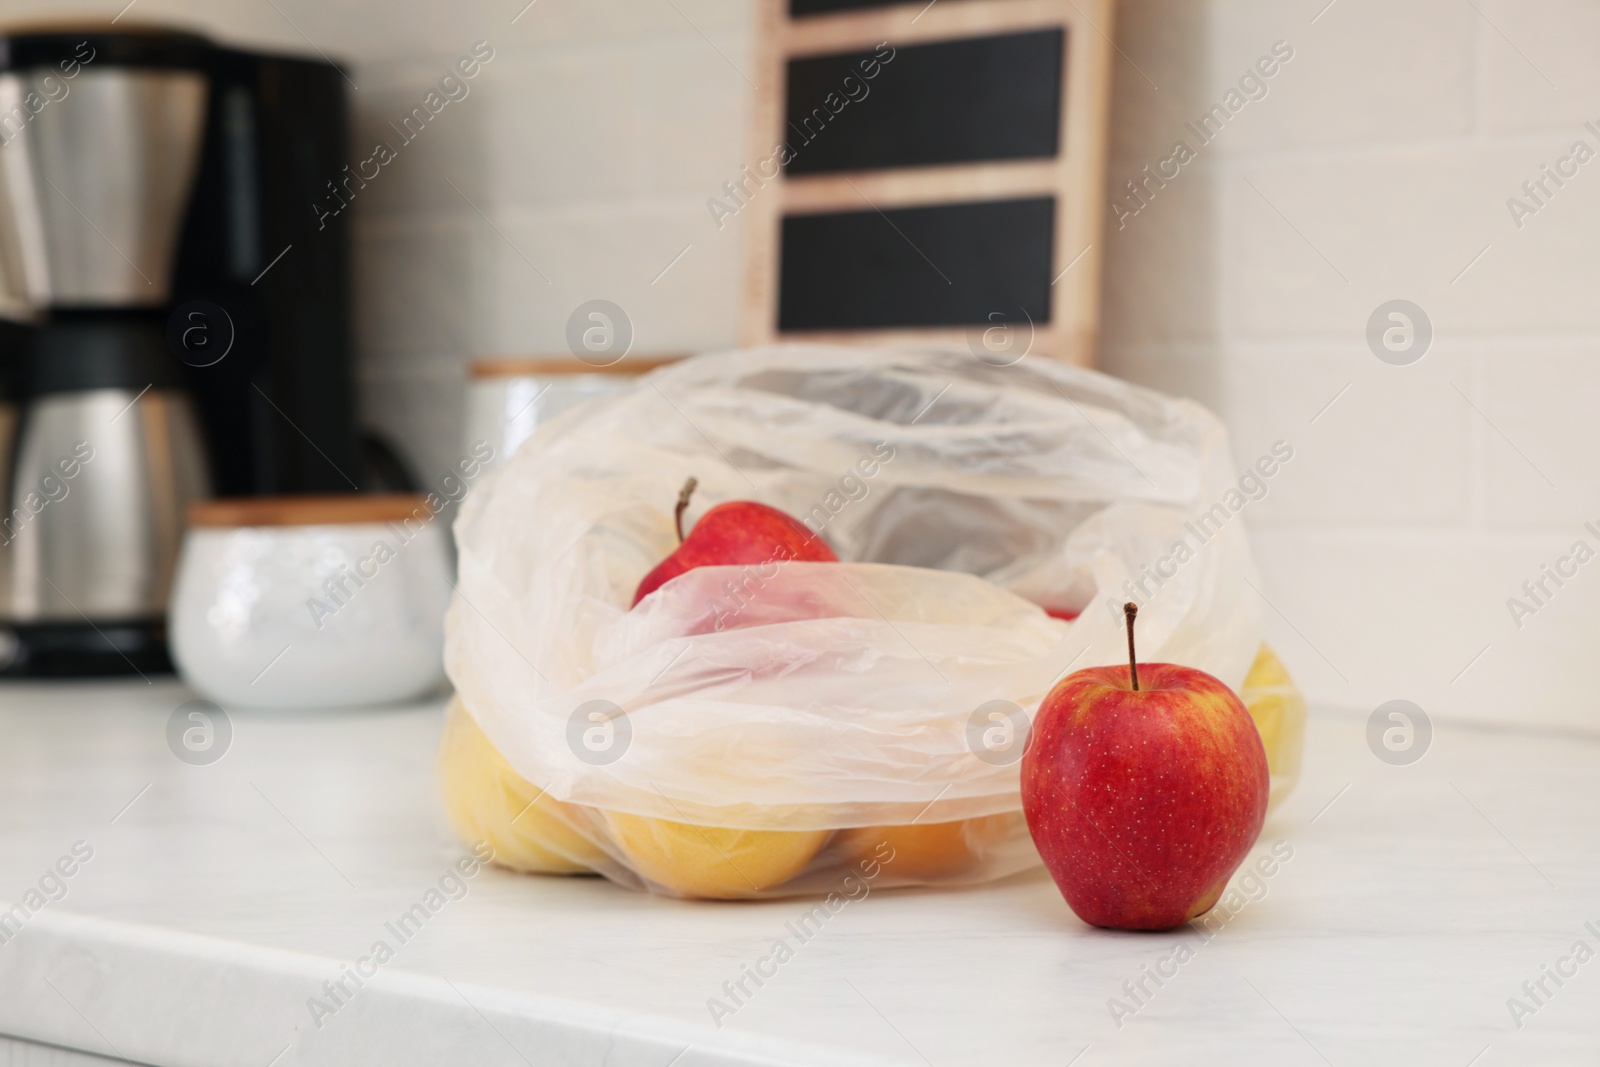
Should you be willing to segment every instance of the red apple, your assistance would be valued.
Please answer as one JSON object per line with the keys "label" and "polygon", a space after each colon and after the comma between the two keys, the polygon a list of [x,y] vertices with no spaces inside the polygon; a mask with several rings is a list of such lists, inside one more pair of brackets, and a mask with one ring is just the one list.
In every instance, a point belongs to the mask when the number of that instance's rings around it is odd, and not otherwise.
{"label": "red apple", "polygon": [[1136,605],[1125,605],[1131,666],[1087,668],[1062,679],[1042,702],[1020,767],[1024,814],[1041,857],[1073,911],[1088,924],[1119,929],[1162,930],[1179,926],[1211,909],[1262,830],[1270,786],[1266,754],[1257,729],[1237,695],[1205,672],[1172,663],[1137,664],[1132,637]]}
{"label": "red apple", "polygon": [[775,561],[837,561],[836,555],[816,534],[790,515],[769,506],[749,501],[732,501],[716,505],[703,514],[686,537],[682,531],[682,518],[698,481],[690,477],[681,490],[674,514],[680,546],[647,574],[637,587],[634,605],[672,578],[697,567],[717,565],[759,565]]}

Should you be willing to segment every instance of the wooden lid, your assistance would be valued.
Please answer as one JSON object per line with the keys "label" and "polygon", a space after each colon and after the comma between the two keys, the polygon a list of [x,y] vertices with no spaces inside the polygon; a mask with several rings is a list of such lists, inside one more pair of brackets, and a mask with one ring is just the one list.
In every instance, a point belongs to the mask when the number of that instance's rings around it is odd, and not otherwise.
{"label": "wooden lid", "polygon": [[84,33],[89,34],[143,34],[147,35],[170,34],[191,37],[200,36],[197,30],[144,21],[136,14],[120,25],[114,20],[88,15],[80,17],[66,16],[58,17],[46,16],[9,20],[0,24],[0,35],[13,36]]}
{"label": "wooden lid", "polygon": [[626,356],[615,363],[604,366],[591,365],[569,356],[537,356],[531,357],[501,356],[485,357],[472,361],[469,374],[475,379],[572,375],[610,375],[639,376],[686,357],[682,354],[656,356]]}
{"label": "wooden lid", "polygon": [[340,525],[399,521],[410,518],[432,518],[423,494],[331,494],[327,495],[233,498],[198,501],[190,505],[187,518],[191,527],[221,528],[267,526]]}
{"label": "wooden lid", "polygon": [[[212,43],[201,27],[154,21],[135,12],[126,18],[108,19],[95,15],[38,16],[0,22],[0,37],[17,38],[53,36],[131,39],[168,39],[183,48],[212,47]],[[190,66],[179,64],[169,68],[163,65],[160,69],[193,70]],[[91,65],[96,56],[82,61],[85,66]],[[7,69],[14,69],[8,61]]]}

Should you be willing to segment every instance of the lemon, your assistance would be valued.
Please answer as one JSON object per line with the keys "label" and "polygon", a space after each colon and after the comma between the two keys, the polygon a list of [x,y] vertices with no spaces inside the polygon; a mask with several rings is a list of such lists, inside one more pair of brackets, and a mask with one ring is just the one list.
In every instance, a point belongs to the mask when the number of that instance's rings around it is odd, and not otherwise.
{"label": "lemon", "polygon": [[832,833],[826,830],[794,831],[751,830],[703,826],[658,818],[611,812],[605,815],[612,837],[635,871],[649,880],[683,896],[722,899],[750,898],[786,881],[805,868]]}
{"label": "lemon", "polygon": [[459,836],[470,844],[485,840],[494,850],[493,863],[522,872],[560,874],[587,873],[603,856],[602,851],[572,827],[582,823],[572,809],[520,776],[494,747],[457,696],[448,709],[436,767],[448,819]]}
{"label": "lemon", "polygon": [[863,827],[840,831],[834,844],[843,862],[855,866],[877,862],[887,874],[897,881],[902,879],[921,882],[935,881],[966,872],[978,864],[991,846],[1003,839],[1011,823],[1020,817],[1015,815],[998,815],[939,823]]}
{"label": "lemon", "polygon": [[1266,753],[1271,781],[1269,806],[1275,806],[1292,788],[1298,777],[1301,759],[1306,716],[1306,703],[1282,663],[1267,645],[1263,643],[1239,693],[1261,736]]}
{"label": "lemon", "polygon": [[1281,661],[1264,642],[1258,650],[1258,654],[1244,682],[1244,688],[1254,688],[1284,686],[1292,686],[1293,682]]}

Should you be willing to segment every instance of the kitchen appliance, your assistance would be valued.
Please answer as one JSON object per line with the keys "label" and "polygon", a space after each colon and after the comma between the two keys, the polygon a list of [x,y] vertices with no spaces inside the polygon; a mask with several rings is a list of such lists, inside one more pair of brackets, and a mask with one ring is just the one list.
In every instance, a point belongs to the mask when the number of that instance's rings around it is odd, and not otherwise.
{"label": "kitchen appliance", "polygon": [[195,190],[181,237],[175,267],[171,341],[189,372],[209,450],[216,492],[220,497],[414,489],[386,446],[358,430],[352,363],[348,221],[342,206],[362,183],[350,177],[345,73],[327,61],[211,47],[208,56],[209,93]]}
{"label": "kitchen appliance", "polygon": [[173,256],[198,161],[207,87],[205,42],[195,37],[155,34],[86,35],[45,33],[5,37],[0,53],[0,177],[4,184],[1,263],[41,319],[20,366],[21,413],[0,535],[1,614],[12,624],[9,668],[28,673],[103,673],[161,669],[166,660],[162,618],[186,504],[207,491],[202,448],[180,365],[168,349],[165,333]]}
{"label": "kitchen appliance", "polygon": [[36,324],[18,362],[19,420],[0,522],[0,672],[11,674],[99,674],[170,669],[164,618],[187,506],[203,496],[367,488],[355,425],[349,347],[346,234],[337,221],[318,230],[311,205],[344,164],[343,74],[330,63],[231,51],[189,33],[95,27],[0,34],[0,317],[14,304]]}

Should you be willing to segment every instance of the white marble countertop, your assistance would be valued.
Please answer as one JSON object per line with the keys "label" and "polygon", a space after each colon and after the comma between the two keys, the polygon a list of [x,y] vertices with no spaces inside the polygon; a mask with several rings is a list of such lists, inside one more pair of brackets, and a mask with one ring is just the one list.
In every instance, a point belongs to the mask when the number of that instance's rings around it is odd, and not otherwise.
{"label": "white marble countertop", "polygon": [[[319,1028],[307,1003],[432,887],[461,852],[438,815],[430,768],[442,704],[352,714],[235,713],[229,752],[210,767],[180,763],[165,741],[169,713],[191,695],[177,685],[114,682],[0,687],[0,896],[25,905],[0,932],[0,1034],[163,1067],[462,1064],[496,1065],[969,1064],[1397,1064],[1453,1067],[1600,1062],[1600,961],[1571,956],[1576,941],[1600,953],[1600,740],[1436,726],[1431,751],[1414,766],[1389,767],[1367,751],[1363,718],[1314,714],[1299,789],[1268,821],[1259,852],[1281,839],[1294,854],[1209,941],[1195,930],[1140,936],[1088,929],[1076,920],[1042,872],[971,891],[879,891],[840,910],[718,1029],[706,1004],[809,908],[809,902],[686,903],[634,894],[601,881],[479,873]],[[1514,1021],[1508,997],[1533,1009]],[[1157,986],[1146,970],[1177,971]],[[1541,968],[1569,971],[1558,986]],[[1545,981],[1537,1002],[1522,985]]]}

